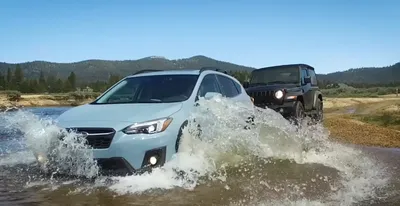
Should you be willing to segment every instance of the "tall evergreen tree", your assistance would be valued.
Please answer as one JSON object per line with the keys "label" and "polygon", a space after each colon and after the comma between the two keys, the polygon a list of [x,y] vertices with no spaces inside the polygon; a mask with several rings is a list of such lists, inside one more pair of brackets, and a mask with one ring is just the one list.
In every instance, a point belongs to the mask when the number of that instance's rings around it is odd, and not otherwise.
{"label": "tall evergreen tree", "polygon": [[20,88],[20,86],[24,79],[23,72],[19,64],[17,66],[16,64],[16,69],[14,70],[13,85],[15,85],[15,89],[19,90]]}
{"label": "tall evergreen tree", "polygon": [[71,72],[68,78],[68,82],[71,89],[74,90],[76,89],[76,76],[74,72]]}
{"label": "tall evergreen tree", "polygon": [[13,85],[12,87],[12,80],[13,76],[11,68],[8,68],[7,72],[6,83],[6,89],[12,89]]}
{"label": "tall evergreen tree", "polygon": [[5,77],[1,71],[0,74],[0,90],[5,90],[6,88],[6,81]]}
{"label": "tall evergreen tree", "polygon": [[41,69],[39,78],[38,83],[38,91],[40,92],[44,92],[48,90],[44,74],[42,70]]}

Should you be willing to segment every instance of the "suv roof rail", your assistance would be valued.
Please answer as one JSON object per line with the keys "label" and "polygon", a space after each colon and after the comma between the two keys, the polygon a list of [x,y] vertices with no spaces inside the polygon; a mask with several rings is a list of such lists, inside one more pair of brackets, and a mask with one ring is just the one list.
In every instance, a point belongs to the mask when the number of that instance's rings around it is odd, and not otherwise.
{"label": "suv roof rail", "polygon": [[200,73],[205,72],[203,71],[209,70],[221,72],[225,74],[227,74],[227,71],[223,70],[218,69],[220,68],[214,67],[203,67],[200,69]]}
{"label": "suv roof rail", "polygon": [[159,70],[145,69],[146,70],[141,70],[133,74],[134,75],[144,73],[153,72],[162,71],[164,70]]}

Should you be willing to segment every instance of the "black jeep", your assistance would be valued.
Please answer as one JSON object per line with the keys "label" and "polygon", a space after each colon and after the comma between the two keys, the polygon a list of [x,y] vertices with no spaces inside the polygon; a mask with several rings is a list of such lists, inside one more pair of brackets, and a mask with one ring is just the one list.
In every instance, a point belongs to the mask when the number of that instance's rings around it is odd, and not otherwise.
{"label": "black jeep", "polygon": [[323,101],[322,94],[318,86],[314,68],[305,64],[291,64],[289,65],[282,65],[262,68],[252,71],[250,82],[245,82],[243,85],[249,96],[253,98],[254,105],[263,108],[268,107],[280,113],[287,119],[296,119],[308,116],[317,121],[323,121]]}

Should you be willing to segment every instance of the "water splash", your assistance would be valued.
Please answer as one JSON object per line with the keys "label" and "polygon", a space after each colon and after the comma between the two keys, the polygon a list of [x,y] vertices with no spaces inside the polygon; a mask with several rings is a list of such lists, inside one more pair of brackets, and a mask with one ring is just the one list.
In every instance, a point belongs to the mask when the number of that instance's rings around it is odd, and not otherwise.
{"label": "water splash", "polygon": [[[48,159],[48,163],[44,164],[42,169],[54,173],[61,173],[71,175],[84,176],[89,178],[97,176],[98,172],[98,167],[93,157],[93,153],[88,146],[85,145],[85,141],[76,134],[57,127],[53,119],[49,118],[45,118],[39,119],[39,117],[29,112],[21,110],[13,113],[8,113],[2,117],[6,124],[6,129],[19,131],[23,134],[25,142],[27,148],[36,155],[46,155]],[[63,140],[58,139],[63,135]]]}
{"label": "water splash", "polygon": [[[376,196],[376,191],[385,186],[389,178],[383,167],[377,162],[365,155],[359,150],[330,141],[328,131],[320,125],[316,125],[296,127],[272,110],[253,108],[219,97],[209,100],[201,99],[194,109],[188,125],[184,130],[179,152],[161,168],[157,168],[151,173],[121,177],[99,177],[94,184],[87,185],[87,190],[100,187],[104,187],[118,195],[132,194],[139,195],[161,190],[166,194],[178,188],[188,192],[211,185],[221,185],[227,193],[233,189],[241,191],[239,199],[229,200],[232,205],[320,205],[350,205]],[[94,177],[98,172],[92,153],[74,133],[65,133],[58,128],[51,119],[40,119],[35,115],[22,111],[5,117],[9,129],[17,128],[23,132],[28,149],[36,153],[47,152],[57,136],[63,133],[66,137],[61,144],[55,146],[53,166],[73,174]],[[255,116],[254,125],[250,125],[245,121],[251,115]],[[198,129],[197,125],[201,126],[201,133]],[[251,129],[243,129],[248,125]],[[76,189],[80,192],[86,189]],[[61,147],[64,143],[68,147]]]}
{"label": "water splash", "polygon": [[[133,193],[140,193],[152,188],[160,188],[169,189],[175,187],[182,187],[192,190],[200,184],[201,176],[209,180],[225,182],[230,178],[234,178],[232,173],[228,174],[227,169],[234,167],[240,167],[235,171],[245,175],[246,170],[251,170],[251,164],[237,166],[242,162],[248,163],[254,156],[266,158],[289,160],[293,161],[297,164],[319,164],[337,171],[340,177],[339,182],[328,183],[330,188],[330,195],[324,199],[312,201],[327,203],[349,205],[375,196],[376,189],[384,187],[388,179],[387,174],[379,164],[361,153],[361,151],[330,141],[328,132],[320,125],[296,127],[291,124],[282,117],[270,109],[261,109],[249,108],[239,103],[235,103],[223,98],[215,98],[211,100],[200,100],[200,106],[196,107],[187,128],[184,132],[183,140],[180,151],[172,161],[167,163],[162,169],[157,169],[154,173],[141,176],[132,176],[113,179],[118,181],[108,188],[120,194]],[[281,204],[292,203],[296,201],[307,201],[300,196],[297,200],[289,199],[294,195],[288,193],[286,197],[277,201]],[[248,125],[245,120],[251,115],[255,115],[255,123],[249,131],[243,128]],[[327,182],[328,176],[317,176],[310,179],[312,183],[318,179]],[[177,176],[176,171],[185,171],[187,175],[182,179]],[[201,125],[201,133],[197,133],[197,124]],[[249,187],[251,194],[254,185]],[[250,179],[254,177],[245,176],[245,179]],[[299,191],[293,189],[292,194]],[[288,202],[283,201],[287,198]]]}

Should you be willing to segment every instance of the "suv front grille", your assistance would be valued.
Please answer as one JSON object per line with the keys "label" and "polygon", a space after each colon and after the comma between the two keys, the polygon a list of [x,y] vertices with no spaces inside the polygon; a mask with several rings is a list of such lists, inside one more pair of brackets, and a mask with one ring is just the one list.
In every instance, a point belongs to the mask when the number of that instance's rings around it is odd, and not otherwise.
{"label": "suv front grille", "polygon": [[73,131],[77,133],[83,133],[87,134],[86,138],[87,140],[87,144],[93,148],[94,149],[104,149],[109,148],[110,145],[116,132],[114,129],[110,128],[69,128],[66,130],[71,131]]}

